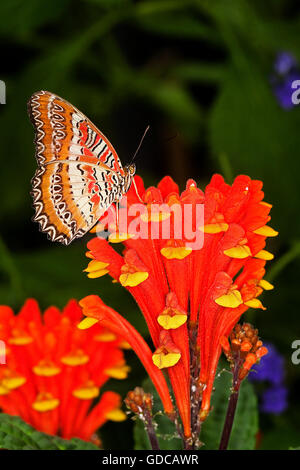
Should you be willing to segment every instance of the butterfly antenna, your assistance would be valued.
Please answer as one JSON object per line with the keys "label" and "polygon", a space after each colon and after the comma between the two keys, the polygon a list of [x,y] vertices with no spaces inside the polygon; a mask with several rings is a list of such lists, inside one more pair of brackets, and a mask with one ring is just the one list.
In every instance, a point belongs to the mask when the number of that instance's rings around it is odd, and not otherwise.
{"label": "butterfly antenna", "polygon": [[135,159],[140,149],[146,135],[150,128],[150,125],[148,125],[145,130],[143,135],[137,148],[131,161],[132,164]]}

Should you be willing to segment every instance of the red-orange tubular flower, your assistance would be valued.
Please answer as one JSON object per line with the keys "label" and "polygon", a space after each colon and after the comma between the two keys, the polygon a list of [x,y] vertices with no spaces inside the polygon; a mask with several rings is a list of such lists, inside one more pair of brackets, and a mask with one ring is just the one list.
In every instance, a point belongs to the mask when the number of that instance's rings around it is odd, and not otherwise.
{"label": "red-orange tubular flower", "polygon": [[101,386],[111,377],[119,379],[126,378],[128,370],[121,347],[126,345],[122,338],[99,324],[88,332],[80,331],[77,327],[82,315],[81,309],[75,300],[71,300],[61,313],[56,307],[49,307],[42,316],[36,300],[28,299],[17,316],[9,306],[0,306],[0,338],[4,343],[6,364],[0,365],[0,409],[6,413],[19,416],[38,430],[65,438],[77,437],[91,441],[96,430],[108,420],[120,421],[127,418],[121,409],[121,397],[115,392],[107,391],[102,394],[97,404],[93,406],[94,401],[99,397]]}
{"label": "red-orange tubular flower", "polygon": [[[278,235],[268,224],[271,205],[263,201],[262,183],[243,175],[237,177],[231,186],[225,183],[221,175],[214,175],[203,193],[193,180],[188,180],[185,190],[180,194],[178,187],[170,177],[165,177],[157,186],[145,189],[141,178],[134,177],[140,198],[132,186],[128,193],[127,207],[121,206],[119,213],[119,234],[114,230],[108,219],[101,220],[94,232],[106,229],[110,232],[108,241],[98,235],[89,242],[87,255],[90,261],[86,270],[89,277],[96,278],[108,273],[134,296],[146,320],[155,349],[151,361],[140,355],[136,345],[131,344],[150,371],[152,379],[156,384],[161,381],[163,390],[159,391],[166,407],[170,406],[161,370],[166,370],[169,376],[186,437],[195,435],[200,423],[208,416],[213,385],[221,350],[220,339],[228,336],[240,317],[249,307],[265,309],[258,297],[264,289],[273,289],[272,285],[263,279],[266,260],[272,259],[273,255],[264,249],[267,236]],[[106,325],[125,322],[117,313],[99,306],[100,299],[94,296],[82,300],[85,314],[100,319]],[[138,333],[126,323],[128,343],[136,341]],[[140,215],[133,210],[141,197],[144,211]],[[122,255],[112,247],[119,241],[126,247]],[[120,227],[124,210],[128,218],[126,229]],[[202,219],[197,218],[198,208],[204,210]],[[138,231],[149,236],[137,236]],[[169,234],[165,229],[169,225]]]}

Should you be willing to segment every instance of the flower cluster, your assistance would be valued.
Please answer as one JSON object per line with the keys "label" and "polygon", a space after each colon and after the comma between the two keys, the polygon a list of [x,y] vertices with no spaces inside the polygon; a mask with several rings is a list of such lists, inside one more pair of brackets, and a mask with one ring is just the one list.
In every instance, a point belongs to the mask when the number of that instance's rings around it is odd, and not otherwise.
{"label": "flower cluster", "polygon": [[248,374],[253,366],[260,361],[260,359],[268,353],[268,349],[264,346],[262,341],[258,337],[258,330],[253,328],[249,323],[244,323],[243,325],[237,324],[232,331],[230,335],[230,343],[227,337],[222,337],[220,342],[233,371],[237,367],[236,378],[238,382],[242,381]]}
{"label": "flower cluster", "polygon": [[126,417],[120,409],[121,401],[119,394],[109,391],[103,393],[94,408],[92,403],[99,396],[101,386],[111,377],[120,379],[126,378],[128,371],[121,347],[127,345],[121,337],[99,325],[88,332],[82,332],[77,327],[82,315],[80,308],[75,300],[71,300],[61,313],[56,307],[49,307],[42,316],[37,303],[34,299],[28,299],[19,313],[15,315],[9,306],[0,306],[0,339],[5,346],[6,364],[0,365],[0,409],[6,413],[19,416],[38,430],[51,434],[57,434],[64,438],[78,437],[89,441],[97,429],[108,420],[120,421]]}
{"label": "flower cluster", "polygon": [[[273,289],[272,285],[264,279],[266,261],[272,259],[273,255],[265,250],[266,238],[278,235],[268,224],[271,205],[263,201],[262,183],[243,175],[237,177],[231,186],[225,183],[221,175],[214,175],[203,193],[194,180],[188,180],[185,190],[180,194],[177,184],[169,177],[165,177],[157,186],[145,189],[141,178],[135,177],[139,198],[133,188],[129,189],[126,207],[121,207],[120,211],[126,211],[130,223],[127,230],[119,233],[112,229],[108,241],[98,236],[89,241],[87,255],[91,260],[86,270],[89,276],[94,278],[108,274],[132,294],[145,318],[155,349],[152,355],[139,335],[124,318],[102,303],[98,296],[90,296],[80,302],[86,317],[84,326],[88,326],[98,320],[107,327],[118,328],[140,357],[155,384],[159,384],[159,394],[168,413],[172,415],[172,405],[162,370],[168,373],[186,438],[193,438],[199,427],[199,423],[207,417],[210,409],[210,401],[216,371],[221,351],[221,339],[228,336],[241,316],[249,307],[265,309],[258,297],[266,289]],[[141,198],[145,210],[139,215],[131,211],[132,206]],[[111,230],[110,223],[101,221],[95,231]],[[113,247],[118,240],[125,248],[122,254]],[[155,213],[150,209],[156,204],[165,209]],[[176,216],[185,213],[185,208],[189,208],[187,220]],[[143,233],[148,233],[148,237],[138,237],[136,227]],[[166,239],[164,226],[169,223],[169,234]],[[200,245],[194,243],[200,233],[202,238]],[[197,217],[197,213],[205,214],[200,223]],[[186,221],[190,227],[186,231]],[[176,208],[169,212],[168,207]]]}
{"label": "flower cluster", "polygon": [[133,391],[129,391],[126,398],[124,400],[127,407],[129,409],[134,413],[138,414],[141,413],[142,417],[144,414],[144,410],[145,408],[152,412],[152,406],[153,406],[151,394],[144,392],[144,390],[140,387],[136,387]]}
{"label": "flower cluster", "polygon": [[147,393],[140,387],[136,387],[133,391],[129,391],[125,400],[124,400],[126,405],[129,410],[141,419],[143,423],[153,450],[159,450],[159,445],[155,431],[156,426],[153,422],[152,410],[153,402],[153,398],[151,394]]}

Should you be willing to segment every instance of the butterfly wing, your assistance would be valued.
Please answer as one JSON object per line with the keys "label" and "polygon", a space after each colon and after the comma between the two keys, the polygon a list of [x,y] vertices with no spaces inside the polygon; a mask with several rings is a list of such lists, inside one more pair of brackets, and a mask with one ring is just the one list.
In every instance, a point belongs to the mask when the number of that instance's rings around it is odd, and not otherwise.
{"label": "butterfly wing", "polygon": [[81,237],[85,233],[93,226],[105,211],[121,194],[120,182],[119,176],[124,176],[124,171],[116,152],[104,135],[78,110],[69,103],[56,95],[45,91],[41,91],[34,94],[29,101],[28,106],[29,114],[35,129],[36,156],[38,164],[37,170],[32,180],[32,191],[35,214],[34,220],[39,222],[41,230],[46,232],[51,240],[68,244],[75,238]]}

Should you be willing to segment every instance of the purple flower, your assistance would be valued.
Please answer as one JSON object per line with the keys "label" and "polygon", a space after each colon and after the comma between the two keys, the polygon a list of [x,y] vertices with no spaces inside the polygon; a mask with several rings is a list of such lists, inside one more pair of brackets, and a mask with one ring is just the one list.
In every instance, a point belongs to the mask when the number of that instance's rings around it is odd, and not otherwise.
{"label": "purple flower", "polygon": [[287,400],[287,396],[288,392],[286,387],[282,385],[278,386],[273,386],[269,388],[264,392],[262,396],[262,400],[260,408],[262,412],[268,413],[279,414],[285,411],[288,405]]}
{"label": "purple flower", "polygon": [[273,92],[277,99],[277,100],[283,109],[291,109],[296,105],[292,101],[292,95],[294,91],[292,87],[292,83],[296,80],[300,80],[300,72],[296,71],[291,73],[287,76],[286,76],[284,80],[273,85]]}
{"label": "purple flower", "polygon": [[253,366],[249,375],[249,381],[266,381],[274,385],[278,385],[282,383],[284,379],[285,372],[284,367],[284,360],[283,358],[273,345],[269,343],[270,344],[264,344],[268,350],[268,354],[262,357],[259,363]]}
{"label": "purple flower", "polygon": [[274,64],[274,69],[277,74],[281,75],[285,75],[292,71],[293,68],[297,68],[298,64],[296,58],[290,53],[286,51],[282,51],[277,54]]}
{"label": "purple flower", "polygon": [[283,109],[292,109],[295,105],[292,101],[292,95],[294,91],[292,87],[292,83],[296,80],[300,80],[300,71],[298,62],[292,54],[288,52],[283,51],[278,53],[275,60],[273,68],[274,72],[272,75],[270,80],[273,92],[278,102]]}

